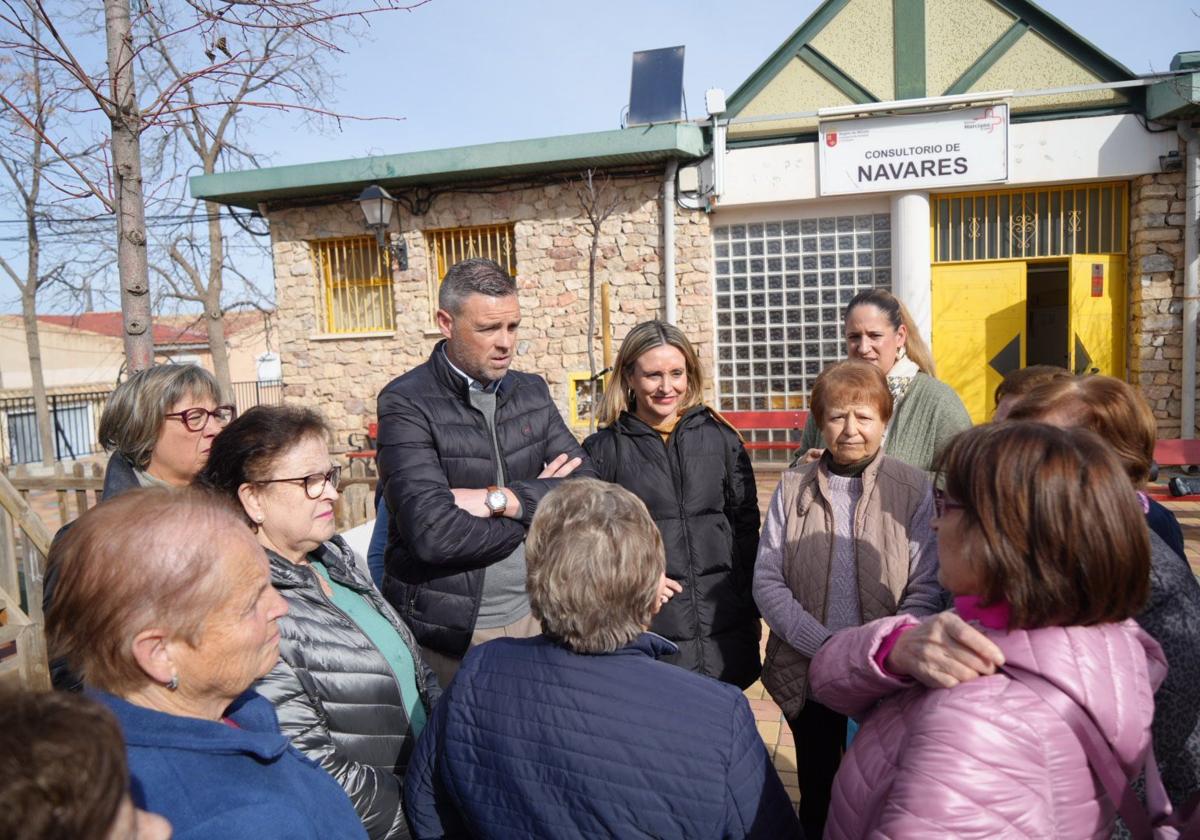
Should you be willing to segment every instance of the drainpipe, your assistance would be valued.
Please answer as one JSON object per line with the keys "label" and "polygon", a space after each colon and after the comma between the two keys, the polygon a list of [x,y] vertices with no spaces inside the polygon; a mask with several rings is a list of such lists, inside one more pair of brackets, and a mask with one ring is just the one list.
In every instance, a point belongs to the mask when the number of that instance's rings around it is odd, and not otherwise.
{"label": "drainpipe", "polygon": [[1185,142],[1186,194],[1184,242],[1185,246],[1185,272],[1183,314],[1183,355],[1181,423],[1181,438],[1194,439],[1196,427],[1195,417],[1196,385],[1197,319],[1200,314],[1200,254],[1198,250],[1198,189],[1200,185],[1200,135],[1194,126],[1180,122],[1178,126],[1178,134]]}
{"label": "drainpipe", "polygon": [[677,160],[670,160],[667,164],[662,187],[660,216],[662,221],[663,257],[662,261],[664,308],[664,317],[667,323],[676,324],[675,239],[674,211],[675,207],[675,183],[678,167]]}

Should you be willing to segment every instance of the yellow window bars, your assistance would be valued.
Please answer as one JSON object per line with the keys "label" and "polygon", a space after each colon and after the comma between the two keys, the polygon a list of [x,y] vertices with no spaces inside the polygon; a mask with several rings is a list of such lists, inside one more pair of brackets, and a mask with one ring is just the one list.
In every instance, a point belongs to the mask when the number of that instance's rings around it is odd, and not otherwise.
{"label": "yellow window bars", "polygon": [[379,248],[374,237],[349,238],[313,241],[310,245],[320,281],[317,304],[320,332],[330,334],[348,334],[370,332],[395,331],[395,310],[391,272],[387,253]]}
{"label": "yellow window bars", "polygon": [[1128,233],[1128,192],[1126,183],[1103,183],[1061,187],[934,195],[931,204],[934,262],[1024,259],[1068,256],[1074,254],[1120,254],[1126,252]]}
{"label": "yellow window bars", "polygon": [[428,280],[431,305],[431,321],[437,308],[437,299],[440,282],[449,268],[463,260],[473,258],[486,258],[497,262],[506,272],[515,277],[517,272],[515,249],[514,225],[510,224],[493,225],[425,231],[424,235],[429,255],[428,266]]}

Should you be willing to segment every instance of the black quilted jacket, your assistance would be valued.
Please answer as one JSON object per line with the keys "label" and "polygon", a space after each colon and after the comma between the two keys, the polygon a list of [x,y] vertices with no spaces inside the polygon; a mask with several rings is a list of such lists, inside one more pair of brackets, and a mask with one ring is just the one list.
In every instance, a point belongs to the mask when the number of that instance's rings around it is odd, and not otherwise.
{"label": "black quilted jacket", "polygon": [[457,508],[450,488],[483,488],[496,483],[495,451],[483,414],[469,404],[466,381],[449,366],[439,341],[428,361],[389,383],[378,395],[378,469],[390,516],[382,592],[411,627],[420,644],[457,658],[466,652],[478,614],[485,568],[507,557],[522,542],[539,501],[560,479],[537,479],[545,464],[564,452],[584,460],[572,476],[596,476],[584,451],[565,425],[542,377],[509,370],[498,390],[495,424],[506,484],[522,502],[522,520],[477,517]]}
{"label": "black quilted jacket", "polygon": [[[409,837],[402,807],[403,777],[416,741],[409,736],[409,723],[398,684],[385,657],[364,633],[325,596],[312,567],[294,564],[269,551],[272,582],[288,603],[289,613],[280,620],[280,662],[255,688],[275,705],[282,731],[302,752],[326,769],[345,789],[372,840]],[[325,565],[332,579],[363,594],[397,629],[418,665],[417,681],[427,712],[440,694],[436,678],[424,663],[410,631],[355,565],[353,553],[338,536],[312,554]]]}
{"label": "black quilted jacket", "polygon": [[1173,802],[1178,806],[1200,790],[1200,586],[1186,561],[1176,553],[1155,533],[1151,530],[1151,580],[1149,601],[1135,620],[1161,645],[1167,660],[1168,674],[1154,696],[1155,712],[1152,724],[1153,746],[1165,787]]}
{"label": "black quilted jacket", "polygon": [[620,484],[643,500],[662,535],[666,555],[668,576],[682,584],[684,590],[672,598],[654,619],[650,629],[677,644],[680,652],[664,659],[691,670],[746,688],[759,677],[761,623],[750,591],[759,537],[760,518],[754,474],[746,451],[735,431],[715,419],[703,405],[683,415],[665,445],[659,433],[627,411],[613,424],[589,437],[584,444],[601,478]]}

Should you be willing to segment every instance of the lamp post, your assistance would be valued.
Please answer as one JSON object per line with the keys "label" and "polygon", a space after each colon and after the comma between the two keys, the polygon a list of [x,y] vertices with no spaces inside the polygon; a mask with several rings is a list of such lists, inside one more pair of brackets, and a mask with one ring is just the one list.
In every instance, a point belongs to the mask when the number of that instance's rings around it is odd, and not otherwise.
{"label": "lamp post", "polygon": [[402,235],[395,241],[388,241],[387,234],[396,200],[388,191],[375,183],[366,187],[357,199],[364,215],[366,227],[374,232],[380,249],[385,250],[396,263],[398,269],[405,272],[408,268],[407,249]]}

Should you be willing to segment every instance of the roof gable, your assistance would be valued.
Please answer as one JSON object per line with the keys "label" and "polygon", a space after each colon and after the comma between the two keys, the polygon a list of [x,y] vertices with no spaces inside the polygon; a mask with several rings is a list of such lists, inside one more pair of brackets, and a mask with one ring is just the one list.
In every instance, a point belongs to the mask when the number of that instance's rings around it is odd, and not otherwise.
{"label": "roof gable", "polygon": [[[728,117],[747,117],[812,112],[824,107],[1003,89],[1029,90],[1132,79],[1134,74],[1052,16],[1028,0],[827,0],[729,97]],[[1112,90],[1013,100],[1013,113],[1120,106],[1127,103],[1126,94]],[[783,121],[737,123],[730,128],[732,138],[816,130],[816,117],[802,117]]]}

